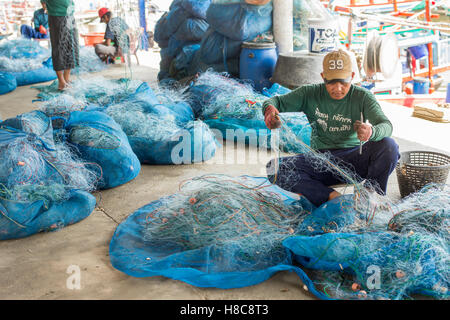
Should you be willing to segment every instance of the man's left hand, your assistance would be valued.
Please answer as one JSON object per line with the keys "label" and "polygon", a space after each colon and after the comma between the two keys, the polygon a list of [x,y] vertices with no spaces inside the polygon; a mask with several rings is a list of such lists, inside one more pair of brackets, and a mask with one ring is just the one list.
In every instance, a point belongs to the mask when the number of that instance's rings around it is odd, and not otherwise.
{"label": "man's left hand", "polygon": [[354,130],[357,132],[357,136],[359,140],[364,142],[369,140],[372,134],[372,125],[368,123],[363,123],[359,120],[354,123]]}

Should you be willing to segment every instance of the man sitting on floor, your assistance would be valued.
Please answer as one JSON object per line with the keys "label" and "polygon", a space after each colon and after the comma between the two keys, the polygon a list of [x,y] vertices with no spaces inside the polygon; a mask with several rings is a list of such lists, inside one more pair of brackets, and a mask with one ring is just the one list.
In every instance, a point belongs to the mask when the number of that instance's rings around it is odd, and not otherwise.
{"label": "man sitting on floor", "polygon": [[35,11],[33,16],[34,28],[28,25],[22,25],[20,29],[22,36],[30,39],[34,38],[35,39],[45,39],[49,37],[48,28],[48,16],[47,12],[46,5],[43,0],[41,2],[42,8]]}
{"label": "man sitting on floor", "polygon": [[106,8],[101,8],[99,11],[99,16],[102,23],[106,23],[107,25],[104,38],[105,40],[103,43],[95,45],[95,51],[102,61],[107,62],[111,61],[116,57],[122,56],[123,54],[128,53],[129,45],[129,38],[127,34],[128,26],[124,20],[118,17],[112,17],[112,13]]}
{"label": "man sitting on floor", "polygon": [[[268,99],[263,104],[263,112],[268,129],[275,129],[281,127],[281,121],[278,115],[281,112],[304,112],[313,128],[313,133],[311,139],[311,147],[318,152],[330,155],[333,159],[352,171],[365,180],[380,194],[386,194],[388,178],[393,171],[400,157],[398,146],[391,136],[393,128],[391,123],[385,115],[373,94],[368,90],[351,84],[354,74],[350,57],[344,50],[329,52],[324,58],[322,77],[325,83],[305,85],[286,94]],[[318,167],[311,159],[303,154],[270,161],[267,166],[269,180],[286,190],[303,195],[316,206],[341,195],[330,186],[342,183],[342,179],[331,172]],[[364,143],[360,152],[360,145],[363,141]],[[278,161],[278,168],[274,167]]]}

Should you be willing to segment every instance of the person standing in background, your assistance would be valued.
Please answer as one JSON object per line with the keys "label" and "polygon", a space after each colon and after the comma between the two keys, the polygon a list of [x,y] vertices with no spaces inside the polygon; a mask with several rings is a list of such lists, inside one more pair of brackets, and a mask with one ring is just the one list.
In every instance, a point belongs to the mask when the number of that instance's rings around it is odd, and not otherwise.
{"label": "person standing in background", "polygon": [[74,16],[74,4],[73,0],[44,0],[47,7],[50,33],[50,37],[52,49],[52,58],[53,66],[58,78],[58,90],[64,90],[70,83],[70,71],[79,65],[79,54],[78,33]]}
{"label": "person standing in background", "polygon": [[49,37],[48,28],[48,17],[46,7],[44,0],[41,1],[42,8],[35,11],[33,17],[34,28],[28,25],[22,25],[20,29],[21,35],[26,38],[30,39],[34,38],[35,39],[45,39]]}

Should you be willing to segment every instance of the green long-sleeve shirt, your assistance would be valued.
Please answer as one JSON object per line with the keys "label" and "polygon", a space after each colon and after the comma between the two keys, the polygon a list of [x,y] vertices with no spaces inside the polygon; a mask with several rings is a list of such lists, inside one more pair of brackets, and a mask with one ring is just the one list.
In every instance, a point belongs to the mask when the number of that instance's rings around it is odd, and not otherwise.
{"label": "green long-sleeve shirt", "polygon": [[313,128],[311,140],[311,146],[316,149],[334,149],[354,147],[359,145],[360,141],[353,127],[355,121],[360,120],[362,111],[364,121],[368,120],[372,125],[373,133],[369,140],[374,141],[378,141],[392,134],[392,124],[384,114],[374,95],[370,91],[352,84],[348,93],[343,99],[339,100],[332,99],[325,88],[325,84],[319,84],[305,85],[281,96],[276,96],[264,101],[262,110],[263,114],[268,105],[272,105],[277,108],[280,112],[304,112]]}
{"label": "green long-sleeve shirt", "polygon": [[47,11],[49,16],[69,16],[73,15],[74,9],[74,4],[73,0],[44,0],[45,3],[47,7]]}

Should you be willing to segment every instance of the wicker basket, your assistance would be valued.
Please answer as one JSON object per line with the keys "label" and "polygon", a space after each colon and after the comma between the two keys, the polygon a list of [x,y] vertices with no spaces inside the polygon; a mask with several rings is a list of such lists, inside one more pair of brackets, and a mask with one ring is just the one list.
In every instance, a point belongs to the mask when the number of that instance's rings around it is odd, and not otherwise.
{"label": "wicker basket", "polygon": [[397,175],[400,193],[402,198],[410,194],[420,190],[424,186],[429,183],[445,184],[447,179],[450,167],[450,156],[440,153],[425,151],[410,151],[401,153],[401,158],[396,167],[396,171]]}

